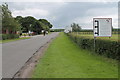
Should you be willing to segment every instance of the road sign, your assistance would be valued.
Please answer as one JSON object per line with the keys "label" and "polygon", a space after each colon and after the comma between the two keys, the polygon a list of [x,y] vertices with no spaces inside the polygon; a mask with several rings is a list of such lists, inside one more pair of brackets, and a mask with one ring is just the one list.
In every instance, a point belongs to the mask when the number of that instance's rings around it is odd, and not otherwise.
{"label": "road sign", "polygon": [[94,33],[94,37],[111,37],[112,35],[112,18],[93,18],[93,27]]}

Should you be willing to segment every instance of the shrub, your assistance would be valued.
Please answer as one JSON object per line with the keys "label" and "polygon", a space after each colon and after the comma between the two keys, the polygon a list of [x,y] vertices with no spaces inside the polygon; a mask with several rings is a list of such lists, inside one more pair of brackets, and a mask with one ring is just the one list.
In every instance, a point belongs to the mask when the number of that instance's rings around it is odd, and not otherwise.
{"label": "shrub", "polygon": [[8,38],[6,34],[2,34],[2,40],[6,40]]}
{"label": "shrub", "polygon": [[13,38],[19,38],[19,35],[17,34],[13,36],[15,37]]}
{"label": "shrub", "polygon": [[19,35],[17,34],[2,34],[2,40],[11,39],[19,38]]}
{"label": "shrub", "polygon": [[[119,54],[120,50],[120,42],[114,41],[110,41],[104,40],[96,39],[95,49],[95,53],[101,55],[103,55],[109,58],[115,59],[119,60],[117,59],[120,59],[120,52]],[[73,41],[78,44],[81,48],[86,49],[92,51],[94,51],[94,39],[91,39],[78,36],[70,34],[68,34]]]}

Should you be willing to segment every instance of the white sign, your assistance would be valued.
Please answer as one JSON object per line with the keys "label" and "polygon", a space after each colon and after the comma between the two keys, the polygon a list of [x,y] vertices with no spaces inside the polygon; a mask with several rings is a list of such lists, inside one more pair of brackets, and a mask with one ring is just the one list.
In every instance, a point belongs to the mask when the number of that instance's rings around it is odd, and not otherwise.
{"label": "white sign", "polygon": [[93,18],[93,25],[94,33],[94,37],[111,37],[112,35],[112,18]]}

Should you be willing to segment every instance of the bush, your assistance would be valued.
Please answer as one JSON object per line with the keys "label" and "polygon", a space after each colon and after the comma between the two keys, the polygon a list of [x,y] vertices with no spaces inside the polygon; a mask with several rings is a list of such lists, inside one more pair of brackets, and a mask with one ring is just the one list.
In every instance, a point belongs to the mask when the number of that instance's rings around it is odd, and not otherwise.
{"label": "bush", "polygon": [[17,34],[2,34],[2,40],[11,39],[19,38],[19,35]]}
{"label": "bush", "polygon": [[120,52],[119,54],[120,50],[120,42],[115,41],[111,41],[103,40],[96,39],[95,50],[94,47],[94,39],[89,39],[82,37],[77,36],[75,35],[69,34],[70,38],[82,48],[85,49],[92,51],[96,50],[95,51],[95,53],[100,54],[98,55],[103,55],[109,58],[115,59],[119,60],[117,59],[120,59]]}
{"label": "bush", "polygon": [[15,37],[13,38],[19,38],[19,35],[17,34],[13,36]]}
{"label": "bush", "polygon": [[2,40],[6,40],[7,39],[7,35],[6,34],[2,34]]}

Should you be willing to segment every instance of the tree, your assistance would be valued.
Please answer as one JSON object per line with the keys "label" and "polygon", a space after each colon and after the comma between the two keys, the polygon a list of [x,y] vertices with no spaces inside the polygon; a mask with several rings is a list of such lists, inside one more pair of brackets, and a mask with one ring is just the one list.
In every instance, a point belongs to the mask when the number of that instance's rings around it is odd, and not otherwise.
{"label": "tree", "polygon": [[22,21],[23,17],[22,16],[18,16],[14,19],[17,21],[21,24],[22,24]]}
{"label": "tree", "polygon": [[15,20],[12,16],[11,12],[8,8],[8,6],[5,2],[5,4],[2,4],[2,13],[1,11],[2,17],[2,28],[3,32],[7,33],[7,34],[11,33],[15,33],[15,32],[20,30],[20,27],[19,29],[20,24],[16,21]]}
{"label": "tree", "polygon": [[53,25],[45,19],[39,19],[40,23],[41,21],[42,23],[50,28],[52,28]]}
{"label": "tree", "polygon": [[31,16],[24,17],[20,16],[18,16],[15,18],[22,26],[22,31],[25,32],[32,31],[36,33],[36,34],[40,34],[42,30],[47,28],[47,26],[43,23]]}
{"label": "tree", "polygon": [[81,26],[78,25],[80,24],[73,23],[72,25],[71,23],[72,31],[75,32],[80,32],[81,30]]}
{"label": "tree", "polygon": [[33,32],[36,32],[36,34],[40,34],[43,28],[40,22],[37,20],[35,23],[34,27],[33,28]]}
{"label": "tree", "polygon": [[16,18],[22,26],[23,33],[24,32],[33,31],[33,28],[35,24],[36,20],[35,18],[31,16],[26,16],[28,17],[23,18],[19,16],[16,17]]}
{"label": "tree", "polygon": [[21,28],[23,32],[25,32],[32,31],[37,33],[35,34],[40,34],[42,30],[46,30],[49,31],[50,29],[51,27],[52,29],[52,24],[49,23],[51,22],[49,22],[45,19],[40,19],[38,20],[31,16],[24,17],[20,16],[17,16],[15,19],[16,21],[20,23],[22,28]]}

